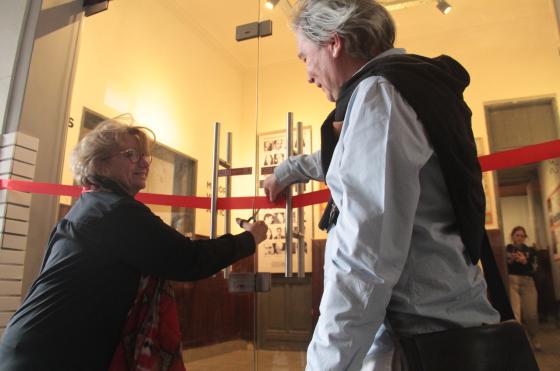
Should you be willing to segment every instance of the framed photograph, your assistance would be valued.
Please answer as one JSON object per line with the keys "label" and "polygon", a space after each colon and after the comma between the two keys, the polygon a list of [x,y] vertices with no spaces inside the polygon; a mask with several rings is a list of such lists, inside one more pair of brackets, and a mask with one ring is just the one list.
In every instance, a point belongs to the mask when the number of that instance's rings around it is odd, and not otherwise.
{"label": "framed photograph", "polygon": [[[285,215],[285,209],[267,209],[259,212],[259,219],[263,220],[269,227],[267,239],[258,246],[258,272],[284,273],[285,268],[285,249],[286,219],[290,216]],[[258,134],[258,171],[259,195],[264,197],[265,193],[262,186],[264,179],[272,173],[277,165],[286,159],[286,131],[281,131]],[[304,212],[305,240],[305,271],[310,273],[312,268],[311,255],[311,244],[313,225],[313,216],[312,207],[305,207]],[[306,125],[303,129],[303,154],[310,154],[312,150],[311,143],[311,127]],[[292,259],[293,272],[297,274],[298,252],[298,242],[295,237],[292,244]],[[292,217],[294,230],[297,230],[297,209],[294,208]],[[304,192],[311,192],[311,182],[304,185]],[[297,149],[297,138],[293,139],[293,154]],[[296,186],[293,186],[293,195],[297,194]]]}

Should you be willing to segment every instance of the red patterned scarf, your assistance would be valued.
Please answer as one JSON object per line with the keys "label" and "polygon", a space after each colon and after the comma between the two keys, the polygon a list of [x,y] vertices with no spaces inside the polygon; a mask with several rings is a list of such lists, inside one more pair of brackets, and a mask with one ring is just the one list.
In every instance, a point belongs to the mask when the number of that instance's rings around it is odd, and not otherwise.
{"label": "red patterned scarf", "polygon": [[141,279],[137,295],[128,315],[123,331],[121,340],[116,349],[109,371],[185,371],[181,350],[181,337],[177,313],[177,308],[171,284],[167,281],[147,276]]}

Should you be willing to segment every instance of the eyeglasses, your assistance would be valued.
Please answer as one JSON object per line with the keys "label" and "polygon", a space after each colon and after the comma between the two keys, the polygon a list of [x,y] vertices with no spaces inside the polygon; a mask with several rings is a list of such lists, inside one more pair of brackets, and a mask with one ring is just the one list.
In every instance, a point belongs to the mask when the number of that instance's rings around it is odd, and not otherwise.
{"label": "eyeglasses", "polygon": [[121,154],[125,157],[132,163],[137,163],[141,160],[139,159],[143,159],[149,164],[151,164],[152,160],[152,156],[147,154],[142,154],[137,150],[132,148],[121,151],[117,154]]}

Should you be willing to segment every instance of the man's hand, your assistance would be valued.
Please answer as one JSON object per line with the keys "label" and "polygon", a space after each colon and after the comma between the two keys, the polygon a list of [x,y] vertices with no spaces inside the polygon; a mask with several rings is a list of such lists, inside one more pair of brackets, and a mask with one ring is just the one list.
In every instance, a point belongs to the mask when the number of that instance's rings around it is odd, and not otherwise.
{"label": "man's hand", "polygon": [[277,180],[276,176],[273,174],[271,174],[264,180],[263,185],[264,190],[266,195],[270,201],[270,202],[274,202],[277,198],[279,194],[284,193],[282,192],[286,189],[281,187]]}
{"label": "man's hand", "polygon": [[262,242],[267,238],[266,233],[268,229],[267,225],[262,221],[257,221],[253,223],[247,222],[248,221],[243,221],[241,227],[246,230],[250,232],[253,236],[255,241],[256,246],[257,245]]}

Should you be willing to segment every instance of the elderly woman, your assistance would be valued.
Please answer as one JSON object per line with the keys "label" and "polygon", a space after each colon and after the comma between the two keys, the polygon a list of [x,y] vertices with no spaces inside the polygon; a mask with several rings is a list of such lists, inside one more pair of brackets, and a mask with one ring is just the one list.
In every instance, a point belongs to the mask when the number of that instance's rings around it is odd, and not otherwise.
{"label": "elderly woman", "polygon": [[[76,180],[87,189],[65,217],[57,224],[50,236],[40,274],[30,289],[22,305],[9,322],[0,345],[0,369],[13,371],[50,370],[62,371],[128,369],[112,359],[119,347],[120,362],[130,357],[131,349],[123,349],[121,342],[125,330],[137,334],[136,320],[146,312],[138,309],[146,297],[162,310],[166,293],[159,284],[154,285],[141,277],[152,277],[165,280],[191,281],[208,277],[238,260],[254,253],[256,245],[266,238],[267,227],[263,222],[243,223],[244,232],[237,235],[225,235],[217,239],[192,241],[168,226],[147,207],[133,198],[145,186],[151,161],[150,150],[151,141],[147,129],[128,125],[115,120],[108,120],[84,137],[73,152],[73,168]],[[167,325],[155,321],[163,311],[146,317],[151,327]],[[136,348],[134,356],[138,357],[142,350]],[[178,320],[171,318],[171,327]],[[163,357],[155,363],[164,363]]]}

